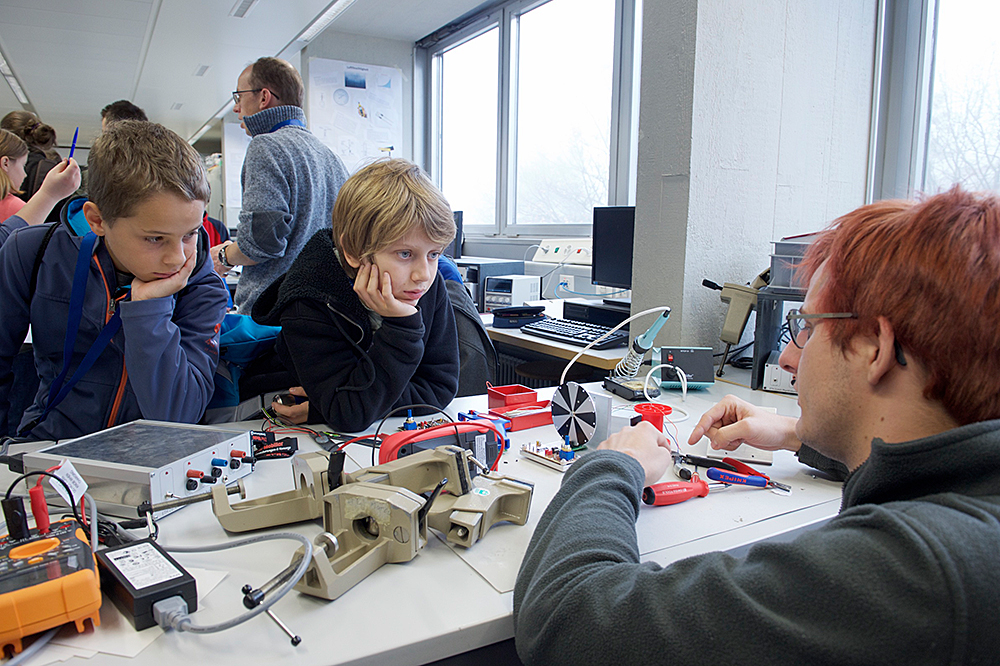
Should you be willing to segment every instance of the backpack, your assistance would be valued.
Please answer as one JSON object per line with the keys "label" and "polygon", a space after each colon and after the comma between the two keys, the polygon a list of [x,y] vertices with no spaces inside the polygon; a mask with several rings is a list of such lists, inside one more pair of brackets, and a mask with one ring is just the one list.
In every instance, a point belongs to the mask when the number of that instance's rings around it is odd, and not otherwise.
{"label": "backpack", "polygon": [[[27,200],[38,191],[45,177],[51,169],[58,165],[59,162],[48,158],[43,155],[38,159],[30,159],[39,153],[32,152],[26,165],[26,177],[23,184],[24,188],[23,197]],[[54,209],[57,213],[60,206],[55,206]]]}
{"label": "backpack", "polygon": [[220,330],[219,351],[219,362],[214,378],[215,391],[202,420],[206,424],[246,420],[255,415],[264,405],[262,396],[253,396],[241,401],[239,387],[240,377],[251,361],[273,348],[281,328],[277,326],[267,326],[256,323],[249,315],[225,314]]}

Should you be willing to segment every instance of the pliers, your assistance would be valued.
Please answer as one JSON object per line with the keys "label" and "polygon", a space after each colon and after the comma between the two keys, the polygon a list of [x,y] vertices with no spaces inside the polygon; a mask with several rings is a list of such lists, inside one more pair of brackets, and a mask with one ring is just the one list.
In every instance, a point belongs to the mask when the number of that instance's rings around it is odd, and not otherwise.
{"label": "pliers", "polygon": [[683,454],[679,452],[672,452],[673,462],[676,469],[677,476],[686,481],[691,480],[694,475],[694,471],[682,465],[690,465],[696,467],[710,468],[715,467],[733,472],[739,471],[733,466],[718,460],[705,457],[688,454]]}
{"label": "pliers", "polygon": [[721,461],[727,466],[714,465],[707,470],[706,475],[712,480],[724,483],[745,485],[763,488],[774,488],[788,493],[792,490],[789,485],[773,481],[766,475],[744,463],[730,457],[726,457]]}

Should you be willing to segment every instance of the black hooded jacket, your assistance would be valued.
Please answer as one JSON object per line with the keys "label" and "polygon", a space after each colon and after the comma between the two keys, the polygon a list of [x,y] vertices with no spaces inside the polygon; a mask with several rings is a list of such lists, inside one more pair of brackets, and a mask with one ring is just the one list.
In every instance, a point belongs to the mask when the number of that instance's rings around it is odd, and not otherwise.
{"label": "black hooded jacket", "polygon": [[310,422],[323,422],[335,429],[348,432],[360,432],[398,406],[425,403],[442,409],[454,399],[458,388],[459,356],[455,319],[442,276],[438,276],[418,304],[418,313],[405,317],[383,318],[379,327],[373,327],[371,315],[354,292],[352,282],[336,256],[329,229],[315,233],[287,273],[269,286],[254,304],[252,315],[258,323],[282,326],[275,351],[310,398]]}

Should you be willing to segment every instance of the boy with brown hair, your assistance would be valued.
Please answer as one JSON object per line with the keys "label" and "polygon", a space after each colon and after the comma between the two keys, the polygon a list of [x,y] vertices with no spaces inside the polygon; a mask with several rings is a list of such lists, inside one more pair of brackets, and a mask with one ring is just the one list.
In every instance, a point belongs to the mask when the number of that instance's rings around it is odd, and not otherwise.
{"label": "boy with brown hair", "polygon": [[302,389],[292,392],[309,396],[308,404],[276,409],[294,421],[322,422],[342,431],[361,431],[396,407],[424,403],[441,409],[455,397],[458,387],[459,363],[456,323],[444,283],[437,270],[438,256],[456,234],[452,211],[441,193],[417,166],[403,159],[380,160],[361,169],[343,185],[333,210],[332,229],[320,231],[311,238],[287,274],[266,289],[253,309],[254,319],[261,323],[282,326],[275,350]]}
{"label": "boy with brown hair", "polygon": [[28,226],[15,230],[0,250],[0,404],[5,410],[11,386],[11,362],[31,324],[35,365],[40,381],[38,393],[22,419],[19,434],[36,439],[59,439],[83,435],[139,418],[184,422],[198,422],[214,389],[213,378],[218,359],[218,334],[227,304],[226,286],[214,271],[201,221],[210,194],[201,157],[175,133],[155,123],[121,120],[95,141],[89,157],[89,200],[82,209],[92,232],[78,237],[67,224]]}

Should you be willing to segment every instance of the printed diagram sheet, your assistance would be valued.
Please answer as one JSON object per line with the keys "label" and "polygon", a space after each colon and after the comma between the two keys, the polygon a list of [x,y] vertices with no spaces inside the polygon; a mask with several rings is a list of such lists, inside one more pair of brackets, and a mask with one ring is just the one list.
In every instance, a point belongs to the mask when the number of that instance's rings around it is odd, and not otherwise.
{"label": "printed diagram sheet", "polygon": [[311,57],[308,70],[309,86],[308,116],[311,131],[337,154],[351,173],[376,158],[401,155],[403,135],[402,128],[402,72],[398,68],[369,65]]}

